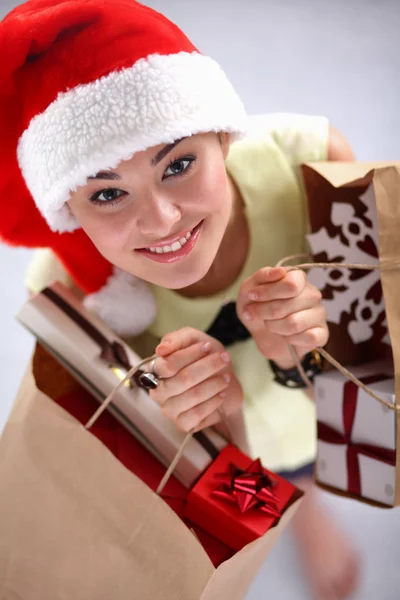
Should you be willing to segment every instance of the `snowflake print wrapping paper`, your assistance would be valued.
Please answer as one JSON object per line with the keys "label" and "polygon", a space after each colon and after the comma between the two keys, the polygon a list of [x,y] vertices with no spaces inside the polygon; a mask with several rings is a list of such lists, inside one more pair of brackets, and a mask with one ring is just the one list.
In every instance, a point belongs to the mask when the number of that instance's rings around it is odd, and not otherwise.
{"label": "snowflake print wrapping paper", "polygon": [[[331,269],[316,269],[309,272],[309,280],[323,292],[329,291],[324,300],[328,321],[338,326],[345,317],[345,326],[352,343],[357,344],[370,340],[374,334],[374,325],[381,324],[380,333],[383,343],[390,343],[385,318],[385,306],[380,281],[380,272],[333,268]],[[331,205],[331,224],[337,231],[333,238],[325,227],[309,235],[308,239],[314,258],[318,262],[318,257],[327,254],[327,262],[339,262],[378,265],[378,228],[375,196],[373,186],[371,183],[366,191],[359,196],[358,211],[353,204],[337,201]]]}

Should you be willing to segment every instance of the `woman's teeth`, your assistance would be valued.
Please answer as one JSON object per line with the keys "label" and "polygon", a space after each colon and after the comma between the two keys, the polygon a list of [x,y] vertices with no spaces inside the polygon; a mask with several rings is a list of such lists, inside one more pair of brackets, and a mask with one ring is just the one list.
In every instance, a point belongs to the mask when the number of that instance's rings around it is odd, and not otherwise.
{"label": "woman's teeth", "polygon": [[190,238],[191,236],[191,232],[188,232],[185,237],[183,237],[178,241],[174,242],[171,246],[154,247],[146,248],[152,252],[157,253],[162,253],[175,252],[182,248],[183,244],[184,246]]}

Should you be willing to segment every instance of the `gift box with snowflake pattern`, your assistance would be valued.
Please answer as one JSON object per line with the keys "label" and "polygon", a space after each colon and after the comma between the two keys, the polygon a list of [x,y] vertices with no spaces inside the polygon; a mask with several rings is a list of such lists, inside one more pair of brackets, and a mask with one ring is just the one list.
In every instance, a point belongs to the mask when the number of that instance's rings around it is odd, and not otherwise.
{"label": "gift box with snowflake pattern", "polygon": [[[319,482],[347,495],[391,506],[400,504],[400,475],[399,471],[400,355],[400,163],[315,163],[302,166],[306,193],[310,228],[307,238],[314,262],[377,266],[377,269],[346,268],[336,267],[311,269],[308,279],[322,291],[330,333],[327,351],[352,372],[358,369],[367,380],[363,382],[391,406],[383,405],[335,371],[328,371],[316,379],[316,393],[318,424],[318,454],[316,475]],[[367,455],[359,450],[364,445],[382,448],[381,457]],[[372,373],[371,363],[385,361],[384,373]]]}

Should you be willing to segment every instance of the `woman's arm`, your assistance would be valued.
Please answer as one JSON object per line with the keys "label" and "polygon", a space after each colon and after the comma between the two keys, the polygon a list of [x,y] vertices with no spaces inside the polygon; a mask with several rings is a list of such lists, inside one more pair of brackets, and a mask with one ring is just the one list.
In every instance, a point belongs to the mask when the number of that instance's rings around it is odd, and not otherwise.
{"label": "woman's arm", "polygon": [[354,161],[355,157],[349,143],[342,133],[332,126],[330,124],[329,129],[328,144],[327,161]]}
{"label": "woman's arm", "polygon": [[[287,350],[287,343],[294,345],[300,358],[316,346],[324,346],[328,338],[328,331],[326,323],[326,315],[320,292],[309,283],[304,273],[297,271],[288,272],[284,269],[268,269],[262,269],[243,283],[237,303],[238,315],[250,331],[261,353],[267,358],[275,362],[284,369],[294,367],[292,359]],[[326,124],[324,144],[321,148],[321,159],[332,161],[354,161],[354,156],[350,146],[345,137],[335,128]]]}

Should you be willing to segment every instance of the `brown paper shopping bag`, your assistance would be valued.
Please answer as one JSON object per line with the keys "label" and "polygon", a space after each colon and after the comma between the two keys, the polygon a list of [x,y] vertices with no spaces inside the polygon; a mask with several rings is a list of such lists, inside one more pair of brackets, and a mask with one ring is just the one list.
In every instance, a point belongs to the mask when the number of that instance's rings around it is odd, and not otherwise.
{"label": "brown paper shopping bag", "polygon": [[[400,243],[398,233],[400,218],[398,211],[400,193],[399,182],[400,163],[330,163],[310,163],[302,168],[307,196],[310,227],[309,243],[314,261],[319,262],[360,263],[377,265],[400,260]],[[397,313],[392,313],[392,292],[400,280],[399,270],[370,271],[350,269],[316,269],[310,273],[310,278],[322,291],[327,310],[330,329],[330,338],[327,349],[345,364],[354,364],[391,356],[387,317],[391,319],[390,330],[394,328],[397,321]]]}
{"label": "brown paper shopping bag", "polygon": [[216,569],[196,538],[161,498],[122,465],[109,450],[74,418],[53,401],[65,392],[71,384],[70,376],[52,378],[53,371],[41,353],[37,352],[27,372],[0,441],[0,599],[55,600],[69,598],[76,600],[124,600],[128,598],[144,600],[214,600],[243,598],[259,567],[298,506],[297,499],[285,512],[277,525]]}
{"label": "brown paper shopping bag", "polygon": [[[378,396],[382,402],[350,383],[338,372],[324,373],[316,381],[316,392],[318,427],[318,452],[316,470],[317,482],[323,482],[332,491],[383,505],[396,506],[400,504],[400,201],[400,163],[316,163],[303,166],[310,224],[309,242],[314,263],[339,263],[331,268],[312,269],[308,277],[322,290],[331,336],[326,349],[334,358],[347,367]],[[363,268],[342,268],[341,264],[363,265]]]}

